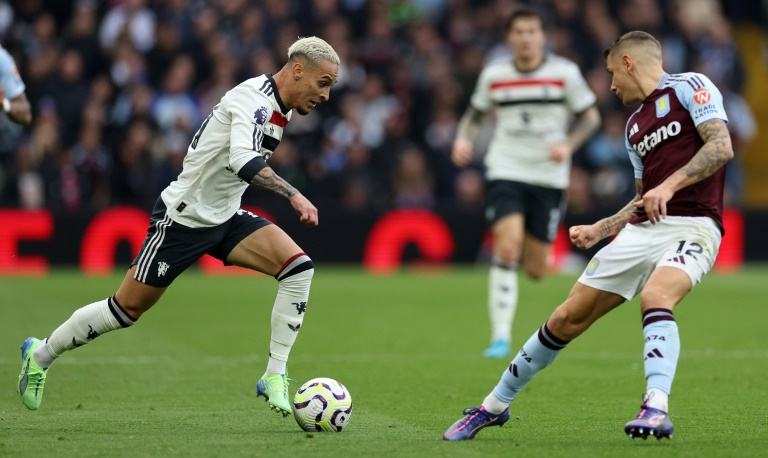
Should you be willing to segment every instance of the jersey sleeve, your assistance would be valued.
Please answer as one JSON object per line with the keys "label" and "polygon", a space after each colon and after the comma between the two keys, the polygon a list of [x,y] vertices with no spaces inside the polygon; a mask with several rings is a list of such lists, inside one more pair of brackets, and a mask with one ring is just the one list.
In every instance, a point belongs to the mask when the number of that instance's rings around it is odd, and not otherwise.
{"label": "jersey sleeve", "polygon": [[681,103],[689,112],[695,126],[697,126],[706,121],[717,118],[729,122],[724,108],[722,95],[716,86],[704,75],[697,73],[692,73],[688,80],[689,84],[678,84],[675,88],[676,95]]}
{"label": "jersey sleeve", "polygon": [[21,78],[11,55],[4,49],[0,47],[0,85],[4,91],[5,97],[10,100],[22,94],[25,90],[25,86]]}
{"label": "jersey sleeve", "polygon": [[238,174],[243,166],[258,157],[262,157],[262,142],[264,138],[264,128],[273,113],[272,105],[267,97],[256,91],[244,87],[229,94],[231,98],[226,108],[231,120],[230,145],[230,167]]}
{"label": "jersey sleeve", "polygon": [[580,113],[586,110],[596,103],[596,96],[587,83],[577,65],[572,63],[568,66],[564,76],[565,84],[565,95],[567,106],[575,113]]}
{"label": "jersey sleeve", "polygon": [[634,175],[635,179],[642,179],[642,175],[644,167],[642,161],[640,157],[634,150],[628,140],[625,136],[625,146],[628,152],[629,158],[634,170]]}
{"label": "jersey sleeve", "polygon": [[473,108],[484,113],[489,111],[493,106],[493,101],[491,97],[490,79],[489,76],[488,65],[481,72],[470,100],[470,103]]}

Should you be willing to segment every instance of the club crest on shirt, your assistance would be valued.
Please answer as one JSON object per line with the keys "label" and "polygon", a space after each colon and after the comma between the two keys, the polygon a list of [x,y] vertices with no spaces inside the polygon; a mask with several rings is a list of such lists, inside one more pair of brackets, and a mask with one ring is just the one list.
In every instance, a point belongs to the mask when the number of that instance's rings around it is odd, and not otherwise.
{"label": "club crest on shirt", "polygon": [[255,111],[254,114],[254,123],[262,126],[266,123],[269,110],[265,107],[261,107]]}
{"label": "club crest on shirt", "polygon": [[670,112],[671,108],[670,105],[669,94],[665,94],[665,95],[656,100],[656,114],[657,118],[663,117]]}
{"label": "club crest on shirt", "polygon": [[593,258],[590,263],[589,263],[585,272],[586,275],[589,276],[593,275],[594,273],[597,269],[600,263],[599,259]]}

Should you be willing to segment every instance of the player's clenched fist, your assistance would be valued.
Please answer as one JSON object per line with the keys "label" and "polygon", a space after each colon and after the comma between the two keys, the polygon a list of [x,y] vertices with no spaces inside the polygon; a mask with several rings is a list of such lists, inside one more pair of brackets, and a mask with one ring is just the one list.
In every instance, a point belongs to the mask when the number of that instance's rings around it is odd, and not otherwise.
{"label": "player's clenched fist", "polygon": [[569,234],[571,242],[572,243],[579,248],[584,249],[592,248],[600,239],[600,231],[593,225],[585,226],[581,225],[579,226],[574,226],[569,229]]}
{"label": "player's clenched fist", "polygon": [[301,194],[297,194],[290,199],[290,203],[300,218],[301,223],[308,227],[314,227],[319,224],[317,208],[306,198]]}

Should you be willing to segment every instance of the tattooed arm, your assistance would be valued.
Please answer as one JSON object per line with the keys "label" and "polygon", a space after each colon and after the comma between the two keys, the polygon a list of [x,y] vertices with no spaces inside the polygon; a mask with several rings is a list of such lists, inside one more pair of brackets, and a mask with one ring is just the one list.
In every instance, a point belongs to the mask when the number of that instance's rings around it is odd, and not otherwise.
{"label": "tattooed arm", "polygon": [[730,136],[725,123],[722,119],[716,118],[711,120],[704,122],[697,127],[698,132],[704,143],[695,156],[684,166],[666,180],[664,184],[668,182],[676,191],[709,177],[734,157]]}
{"label": "tattooed arm", "polygon": [[549,158],[556,162],[561,162],[570,158],[574,152],[580,148],[599,128],[601,123],[601,117],[597,107],[592,106],[577,116],[575,121],[565,142],[555,144],[550,147]]}
{"label": "tattooed arm", "polygon": [[289,199],[300,193],[287,182],[276,174],[269,166],[265,166],[251,179],[250,184],[263,189],[271,191]]}
{"label": "tattooed arm", "polygon": [[484,117],[485,113],[476,109],[470,105],[462,117],[457,128],[457,135],[452,150],[452,160],[456,166],[461,167],[465,166],[471,162],[473,151],[473,144],[479,132],[480,124]]}
{"label": "tattooed arm", "polygon": [[571,242],[578,247],[584,249],[590,248],[603,239],[618,234],[628,223],[634,215],[635,210],[634,203],[640,200],[643,189],[642,181],[636,178],[636,195],[633,200],[612,216],[603,219],[589,226],[574,226],[570,228],[569,233]]}
{"label": "tattooed arm", "polygon": [[642,200],[633,204],[636,208],[644,207],[650,221],[654,224],[667,214],[666,204],[677,191],[705,179],[714,173],[734,157],[730,136],[725,123],[722,119],[716,118],[701,123],[697,128],[699,135],[705,143],[689,162],[670,176],[656,188],[650,190],[642,196]]}
{"label": "tattooed arm", "polygon": [[283,179],[276,174],[273,169],[265,165],[250,181],[250,184],[260,188],[268,190],[287,198],[296,212],[299,216],[302,223],[310,228],[318,225],[318,213],[317,208],[296,189]]}

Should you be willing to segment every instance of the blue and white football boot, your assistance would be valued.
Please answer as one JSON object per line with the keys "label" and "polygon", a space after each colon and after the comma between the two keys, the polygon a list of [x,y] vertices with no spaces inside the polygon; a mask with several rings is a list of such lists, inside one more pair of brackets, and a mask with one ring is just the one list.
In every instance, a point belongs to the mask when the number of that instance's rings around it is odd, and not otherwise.
{"label": "blue and white football boot", "polygon": [[499,414],[493,414],[487,411],[482,407],[465,408],[463,412],[465,417],[459,420],[449,427],[442,439],[451,441],[470,440],[482,429],[489,426],[501,426],[507,422],[510,418],[509,407]]}
{"label": "blue and white football boot", "polygon": [[644,398],[640,411],[636,418],[625,424],[625,433],[630,437],[634,439],[641,438],[645,440],[649,436],[653,436],[660,440],[663,438],[671,439],[674,427],[666,411],[649,407],[647,403],[647,399]]}

